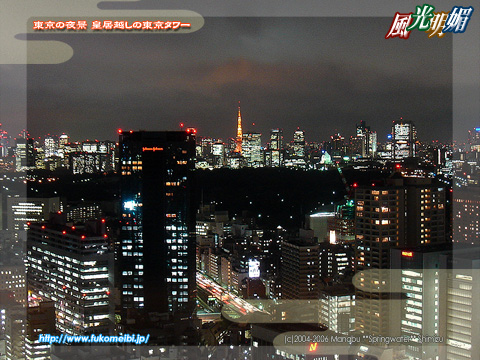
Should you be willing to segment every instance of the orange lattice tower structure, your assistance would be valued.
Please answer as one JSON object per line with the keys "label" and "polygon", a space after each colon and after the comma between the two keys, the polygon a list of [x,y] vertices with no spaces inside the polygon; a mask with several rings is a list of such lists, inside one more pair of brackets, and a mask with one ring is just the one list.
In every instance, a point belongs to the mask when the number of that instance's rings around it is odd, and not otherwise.
{"label": "orange lattice tower structure", "polygon": [[239,102],[238,110],[237,127],[236,145],[235,152],[242,154],[242,139],[243,135],[242,128],[242,123],[240,105],[240,100]]}

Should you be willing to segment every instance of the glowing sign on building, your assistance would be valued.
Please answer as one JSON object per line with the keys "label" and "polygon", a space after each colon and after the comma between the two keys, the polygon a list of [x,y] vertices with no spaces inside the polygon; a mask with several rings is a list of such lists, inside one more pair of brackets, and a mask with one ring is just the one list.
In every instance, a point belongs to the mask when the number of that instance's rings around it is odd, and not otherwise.
{"label": "glowing sign on building", "polygon": [[336,244],[336,235],[335,230],[330,230],[329,235],[329,240],[330,244]]}
{"label": "glowing sign on building", "polygon": [[409,251],[402,251],[401,255],[404,257],[413,257],[413,252]]}
{"label": "glowing sign on building", "polygon": [[163,151],[163,148],[159,147],[142,147],[142,150],[143,152],[148,151],[154,151],[152,152],[159,151]]}
{"label": "glowing sign on building", "polygon": [[135,201],[131,200],[129,201],[125,201],[123,205],[124,207],[124,209],[133,211],[135,208],[136,206],[137,208],[137,203]]}
{"label": "glowing sign on building", "polygon": [[258,260],[254,259],[249,259],[248,267],[249,269],[249,278],[259,278],[260,276],[260,263]]}

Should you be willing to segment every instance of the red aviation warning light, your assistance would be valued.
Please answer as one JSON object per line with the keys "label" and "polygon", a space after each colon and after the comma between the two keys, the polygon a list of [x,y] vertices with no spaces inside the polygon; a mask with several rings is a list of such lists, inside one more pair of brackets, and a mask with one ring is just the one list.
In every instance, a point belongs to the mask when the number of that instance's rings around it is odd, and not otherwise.
{"label": "red aviation warning light", "polygon": [[122,134],[122,129],[119,129],[117,130],[118,134]]}
{"label": "red aviation warning light", "polygon": [[196,128],[187,128],[186,131],[188,134],[196,134],[197,132]]}

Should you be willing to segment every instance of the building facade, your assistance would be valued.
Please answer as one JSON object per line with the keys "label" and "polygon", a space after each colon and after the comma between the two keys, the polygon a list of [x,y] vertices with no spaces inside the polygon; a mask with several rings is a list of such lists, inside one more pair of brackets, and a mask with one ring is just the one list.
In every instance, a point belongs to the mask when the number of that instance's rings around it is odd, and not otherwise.
{"label": "building facade", "polygon": [[193,128],[186,131],[172,132],[124,132],[120,134],[120,160],[122,215],[118,269],[121,297],[122,319],[134,324],[142,313],[150,312],[191,315],[195,307],[196,286],[195,277],[195,213],[193,205],[191,175],[194,168],[195,150],[195,137]]}
{"label": "building facade", "polygon": [[297,239],[282,242],[282,268],[281,272],[282,282],[282,299],[299,299],[303,300],[314,299],[318,299],[319,271],[319,244],[313,239]]}
{"label": "building facade", "polygon": [[447,243],[445,204],[446,206],[445,188],[428,178],[403,178],[395,174],[382,186],[374,185],[367,187],[358,187],[355,192],[356,219],[355,224],[355,271],[357,276],[366,270],[364,276],[358,276],[362,281],[356,295],[358,302],[355,308],[356,314],[356,330],[373,335],[384,335],[389,333],[392,322],[389,318],[388,294],[384,292],[366,291],[361,290],[363,285],[371,290],[372,282],[380,286],[383,280],[375,276],[369,278],[369,269],[389,270],[390,266],[390,252],[394,247],[439,245]]}
{"label": "building facade", "polygon": [[405,121],[403,119],[393,122],[392,129],[392,160],[399,160],[410,157],[415,157],[417,149],[417,137],[415,125],[410,121]]}
{"label": "building facade", "polygon": [[113,325],[109,299],[111,286],[109,269],[113,269],[113,258],[111,254],[108,237],[105,230],[105,224],[100,221],[88,223],[84,226],[67,226],[60,214],[47,223],[34,223],[30,225],[27,241],[27,288],[30,294],[54,301],[56,314],[56,328],[61,332],[72,335],[78,335],[94,333],[108,334]]}

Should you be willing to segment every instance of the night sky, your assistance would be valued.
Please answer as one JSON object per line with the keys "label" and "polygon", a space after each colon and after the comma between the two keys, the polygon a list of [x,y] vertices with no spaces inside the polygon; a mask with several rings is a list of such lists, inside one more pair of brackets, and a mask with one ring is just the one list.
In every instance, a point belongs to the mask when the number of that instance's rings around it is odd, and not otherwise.
{"label": "night sky", "polygon": [[[73,140],[94,139],[117,139],[117,129],[178,130],[180,121],[197,128],[199,135],[226,139],[236,135],[237,102],[241,101],[244,131],[253,130],[263,133],[262,142],[267,142],[270,128],[283,128],[286,141],[290,141],[297,126],[306,131],[307,141],[322,141],[338,130],[344,136],[354,135],[355,123],[363,120],[377,132],[379,141],[384,141],[393,121],[402,117],[415,123],[421,140],[450,141],[452,124],[452,42],[450,33],[441,39],[429,39],[426,33],[414,29],[408,40],[384,38],[392,22],[391,18],[205,18],[205,26],[195,33],[174,35],[58,35],[31,35],[38,39],[55,38],[69,43],[75,49],[72,59],[60,65],[29,65],[27,71],[27,111],[29,132],[35,137],[66,132]],[[12,131],[19,131],[10,123]]]}

